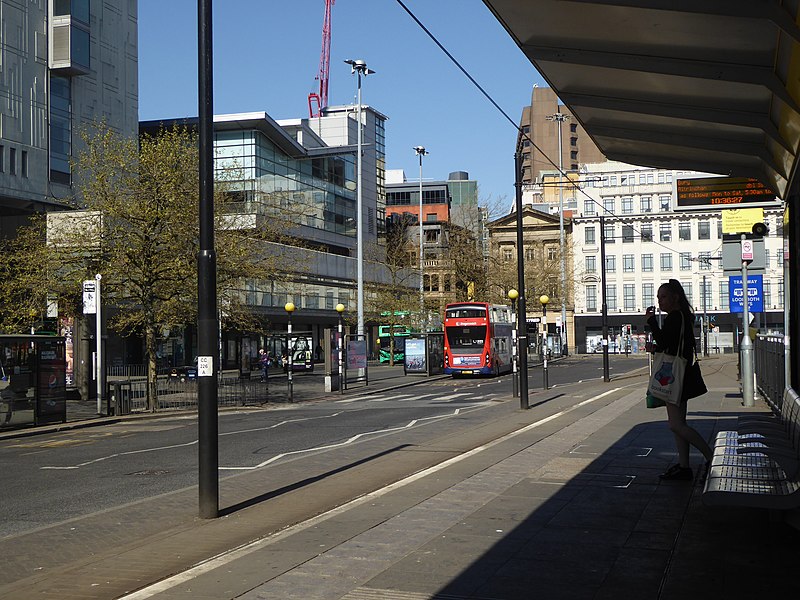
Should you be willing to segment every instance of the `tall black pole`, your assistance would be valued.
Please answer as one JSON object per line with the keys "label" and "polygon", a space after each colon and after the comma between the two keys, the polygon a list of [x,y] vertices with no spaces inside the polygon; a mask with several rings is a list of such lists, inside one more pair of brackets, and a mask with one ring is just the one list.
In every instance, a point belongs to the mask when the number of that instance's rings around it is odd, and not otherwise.
{"label": "tall black pole", "polygon": [[517,314],[519,355],[519,380],[520,408],[524,410],[529,409],[528,398],[528,361],[527,356],[528,344],[525,291],[523,232],[522,197],[522,183],[521,179],[522,161],[519,147],[514,156],[515,162],[515,193],[516,231],[518,290],[518,310]]}
{"label": "tall black pole", "polygon": [[609,365],[609,358],[608,353],[609,349],[608,330],[607,298],[606,293],[605,236],[604,217],[600,215],[600,230],[601,286],[602,334],[603,362],[603,378],[604,382],[610,382]]}
{"label": "tall black pole", "polygon": [[219,511],[218,476],[218,422],[217,373],[220,366],[218,356],[219,337],[217,323],[216,279],[216,259],[214,247],[213,158],[213,97],[212,0],[198,0],[198,71],[199,127],[199,244],[198,267],[198,377],[199,505],[201,518],[217,518]]}

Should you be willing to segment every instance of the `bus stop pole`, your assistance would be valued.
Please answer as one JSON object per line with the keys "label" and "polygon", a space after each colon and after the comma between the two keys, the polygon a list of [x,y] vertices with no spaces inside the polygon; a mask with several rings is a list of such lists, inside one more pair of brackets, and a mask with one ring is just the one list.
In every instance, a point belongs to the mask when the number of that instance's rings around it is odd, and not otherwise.
{"label": "bus stop pole", "polygon": [[97,301],[96,310],[96,388],[97,414],[102,416],[103,392],[103,375],[104,373],[102,355],[102,341],[101,294],[101,278],[103,277],[99,273],[95,275],[96,283],[96,297]]}

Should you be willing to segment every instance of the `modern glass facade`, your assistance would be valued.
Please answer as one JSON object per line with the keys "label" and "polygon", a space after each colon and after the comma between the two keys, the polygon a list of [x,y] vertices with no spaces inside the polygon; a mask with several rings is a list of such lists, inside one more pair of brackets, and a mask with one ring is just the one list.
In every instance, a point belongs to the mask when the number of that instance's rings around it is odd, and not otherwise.
{"label": "modern glass facade", "polygon": [[217,180],[226,180],[233,176],[232,188],[242,204],[240,212],[244,214],[268,215],[277,212],[291,215],[299,225],[355,238],[356,196],[356,173],[355,156],[351,154],[332,155],[317,157],[290,158],[261,132],[256,130],[217,131],[215,138]]}

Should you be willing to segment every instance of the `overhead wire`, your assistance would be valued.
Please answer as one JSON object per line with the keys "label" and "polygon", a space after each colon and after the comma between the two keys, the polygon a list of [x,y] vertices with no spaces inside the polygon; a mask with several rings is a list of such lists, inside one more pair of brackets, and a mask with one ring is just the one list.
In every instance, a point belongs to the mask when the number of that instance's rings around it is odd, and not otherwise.
{"label": "overhead wire", "polygon": [[[449,59],[517,131],[520,138],[518,149],[521,141],[527,140],[533,148],[537,150],[558,173],[567,180],[567,185],[572,187],[595,204],[611,217],[619,219],[625,218],[609,210],[600,202],[591,196],[575,182],[570,180],[566,172],[555,163],[531,138],[508,114],[447,49],[437,38],[406,5],[402,0],[395,0],[399,5]],[[650,242],[680,255],[680,251],[655,240],[654,236],[651,236]],[[642,231],[630,225],[634,232],[642,236]],[[700,258],[691,258],[692,261],[698,261]]]}

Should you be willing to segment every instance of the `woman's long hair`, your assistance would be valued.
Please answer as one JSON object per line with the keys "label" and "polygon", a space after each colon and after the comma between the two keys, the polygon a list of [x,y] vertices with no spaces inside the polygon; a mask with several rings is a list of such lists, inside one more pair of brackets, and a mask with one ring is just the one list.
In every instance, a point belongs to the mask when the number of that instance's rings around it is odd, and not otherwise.
{"label": "woman's long hair", "polygon": [[678,298],[680,310],[690,316],[693,316],[692,308],[689,302],[682,284],[677,279],[669,279],[667,283],[662,285],[666,288]]}

